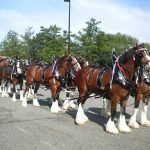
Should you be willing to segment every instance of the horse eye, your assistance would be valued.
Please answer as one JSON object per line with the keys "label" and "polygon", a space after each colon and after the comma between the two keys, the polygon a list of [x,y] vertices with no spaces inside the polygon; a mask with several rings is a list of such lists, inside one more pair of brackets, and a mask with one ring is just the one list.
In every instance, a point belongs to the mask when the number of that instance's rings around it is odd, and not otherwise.
{"label": "horse eye", "polygon": [[143,56],[143,54],[141,52],[139,56],[142,58]]}

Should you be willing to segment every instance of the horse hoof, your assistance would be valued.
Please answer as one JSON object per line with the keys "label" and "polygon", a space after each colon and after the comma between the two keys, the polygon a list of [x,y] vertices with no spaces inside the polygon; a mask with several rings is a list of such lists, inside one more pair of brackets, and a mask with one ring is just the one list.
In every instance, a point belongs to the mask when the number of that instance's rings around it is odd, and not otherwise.
{"label": "horse hoof", "polygon": [[20,98],[21,103],[23,100],[23,98]]}
{"label": "horse hoof", "polygon": [[149,120],[145,120],[147,121],[141,122],[142,127],[143,126],[150,127],[150,121]]}
{"label": "horse hoof", "polygon": [[69,108],[69,100],[65,100],[62,106],[62,107],[64,110],[68,110]]}
{"label": "horse hoof", "polygon": [[65,110],[68,110],[69,108],[69,104],[63,104],[62,108]]}
{"label": "horse hoof", "polygon": [[22,96],[20,96],[20,101],[23,101],[24,99],[24,97]]}
{"label": "horse hoof", "polygon": [[114,121],[110,120],[112,119],[110,117],[106,125],[106,132],[113,134],[118,134],[119,132],[115,125]]}
{"label": "horse hoof", "polygon": [[139,128],[139,124],[135,121],[130,121],[128,125],[130,125],[128,126],[135,129]]}
{"label": "horse hoof", "polygon": [[75,109],[77,108],[75,104],[72,102],[69,106],[70,108]]}
{"label": "horse hoof", "polygon": [[3,95],[2,93],[1,97],[5,97],[4,93]]}
{"label": "horse hoof", "polygon": [[86,117],[87,118],[85,118],[82,120],[77,118],[75,119],[75,123],[78,125],[83,125],[90,120]]}
{"label": "horse hoof", "polygon": [[12,101],[15,102],[18,100],[14,98],[13,97]]}
{"label": "horse hoof", "polygon": [[39,104],[33,104],[34,106],[39,107],[41,105]]}
{"label": "horse hoof", "polygon": [[82,125],[89,121],[88,117],[86,115],[80,116],[77,115],[75,121],[76,124],[78,125]]}
{"label": "horse hoof", "polygon": [[27,102],[22,102],[22,106],[25,107],[27,107]]}
{"label": "horse hoof", "polygon": [[5,94],[5,97],[9,97],[9,95],[7,94]]}
{"label": "horse hoof", "polygon": [[37,99],[34,99],[33,101],[33,105],[37,107],[41,106],[40,105]]}
{"label": "horse hoof", "polygon": [[50,109],[51,113],[58,113],[59,111],[58,110]]}
{"label": "horse hoof", "polygon": [[130,127],[126,126],[120,126],[118,127],[120,132],[126,133],[130,133],[131,131]]}

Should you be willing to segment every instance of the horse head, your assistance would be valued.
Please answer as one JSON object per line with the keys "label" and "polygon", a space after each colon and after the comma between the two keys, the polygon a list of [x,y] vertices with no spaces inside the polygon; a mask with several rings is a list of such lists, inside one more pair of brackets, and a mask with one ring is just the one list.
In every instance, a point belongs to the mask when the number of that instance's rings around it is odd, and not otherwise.
{"label": "horse head", "polygon": [[84,58],[82,57],[78,57],[77,59],[82,69],[83,68],[87,66],[89,66],[89,62]]}
{"label": "horse head", "polygon": [[[120,64],[124,64],[128,62],[129,62],[129,63],[131,67],[131,63],[132,61],[135,65],[135,67],[142,66],[140,65],[145,65],[150,66],[150,57],[148,52],[144,45],[145,44],[141,44],[139,45],[135,45],[137,46],[133,47],[126,51],[122,54],[119,56],[118,60]],[[131,62],[128,61],[131,60]]]}
{"label": "horse head", "polygon": [[135,54],[134,52],[136,64],[140,65],[144,65],[146,68],[150,68],[150,58],[148,50],[145,48],[144,44],[139,44],[141,45],[136,45],[133,49],[135,50]]}
{"label": "horse head", "polygon": [[67,60],[68,66],[75,71],[77,71],[81,69],[81,67],[79,63],[76,58],[71,55],[68,55]]}

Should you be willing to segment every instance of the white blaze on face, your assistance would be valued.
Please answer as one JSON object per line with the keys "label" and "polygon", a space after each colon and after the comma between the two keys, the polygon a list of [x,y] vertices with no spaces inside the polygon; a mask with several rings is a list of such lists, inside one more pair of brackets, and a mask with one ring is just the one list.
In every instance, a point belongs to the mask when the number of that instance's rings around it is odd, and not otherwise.
{"label": "white blaze on face", "polygon": [[146,56],[145,56],[148,62],[145,67],[148,68],[150,68],[150,55],[149,57],[148,53],[146,53]]}
{"label": "white blaze on face", "polygon": [[19,67],[20,67],[20,62],[18,60],[16,66]]}
{"label": "white blaze on face", "polygon": [[20,62],[18,60],[16,65],[17,67],[17,73],[19,74],[23,73],[22,72],[20,68]]}
{"label": "white blaze on face", "polygon": [[86,63],[87,67],[89,64],[89,62],[87,60]]}
{"label": "white blaze on face", "polygon": [[75,70],[77,71],[81,69],[81,67],[79,63],[76,59],[75,57],[74,60],[76,62],[78,62],[74,65],[76,66]]}

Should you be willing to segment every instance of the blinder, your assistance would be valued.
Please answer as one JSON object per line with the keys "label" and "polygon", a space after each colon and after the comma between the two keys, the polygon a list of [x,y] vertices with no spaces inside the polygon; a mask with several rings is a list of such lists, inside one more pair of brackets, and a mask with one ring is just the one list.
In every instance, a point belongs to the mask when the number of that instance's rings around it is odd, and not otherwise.
{"label": "blinder", "polygon": [[134,51],[134,56],[133,54],[134,58],[134,59],[136,63],[136,64],[141,65],[139,64],[146,65],[150,60],[148,60],[145,62],[143,62],[142,58],[146,56],[144,55],[149,55],[149,54],[146,48],[142,48],[140,49],[136,49],[138,50]]}

